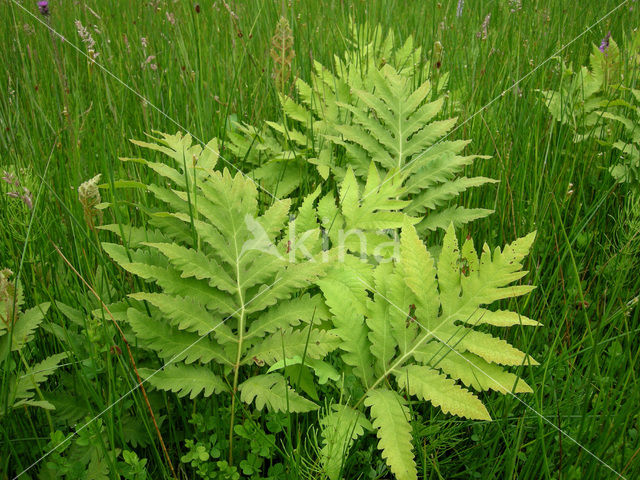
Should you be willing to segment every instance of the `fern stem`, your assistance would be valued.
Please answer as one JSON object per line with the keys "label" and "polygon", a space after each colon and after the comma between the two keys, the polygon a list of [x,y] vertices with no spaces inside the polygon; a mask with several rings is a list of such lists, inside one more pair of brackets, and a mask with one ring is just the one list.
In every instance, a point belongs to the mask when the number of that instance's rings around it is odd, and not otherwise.
{"label": "fern stem", "polygon": [[233,465],[233,435],[236,401],[237,392],[238,388],[239,370],[241,358],[243,340],[244,322],[244,302],[242,305],[242,309],[238,327],[239,336],[236,360],[234,367],[234,375],[232,393],[230,418],[229,441],[229,465]]}
{"label": "fern stem", "polygon": [[245,322],[245,304],[240,279],[240,271],[239,267],[240,259],[237,242],[237,238],[234,236],[234,241],[236,253],[236,282],[239,300],[241,307],[237,330],[238,340],[236,359],[234,366],[234,375],[232,393],[230,417],[229,442],[229,465],[233,465],[233,434],[235,414],[236,400],[238,386],[239,372],[244,338]]}

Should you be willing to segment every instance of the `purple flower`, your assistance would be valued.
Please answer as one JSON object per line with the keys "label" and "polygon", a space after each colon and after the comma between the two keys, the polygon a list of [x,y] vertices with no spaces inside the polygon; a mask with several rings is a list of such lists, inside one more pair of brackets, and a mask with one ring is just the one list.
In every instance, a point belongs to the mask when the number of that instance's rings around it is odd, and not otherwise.
{"label": "purple flower", "polygon": [[50,12],[49,11],[49,2],[46,0],[40,0],[42,1],[38,1],[37,5],[40,13],[44,16],[48,16]]}
{"label": "purple flower", "polygon": [[599,47],[599,49],[602,53],[606,53],[609,47],[609,41],[611,36],[611,32],[609,31],[604,38],[603,38]]}
{"label": "purple flower", "polygon": [[464,5],[464,0],[458,0],[456,13],[456,17],[458,18],[462,17]]}

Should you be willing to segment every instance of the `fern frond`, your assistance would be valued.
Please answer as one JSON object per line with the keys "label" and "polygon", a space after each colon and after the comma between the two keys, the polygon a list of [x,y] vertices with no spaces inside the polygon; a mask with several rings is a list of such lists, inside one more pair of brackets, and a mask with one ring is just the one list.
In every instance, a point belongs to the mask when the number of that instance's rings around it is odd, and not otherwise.
{"label": "fern frond", "polygon": [[21,405],[26,404],[43,408],[50,409],[55,407],[45,400],[34,400],[35,392],[33,391],[41,385],[45,380],[57,370],[59,363],[67,357],[67,353],[58,353],[50,356],[21,373],[10,386],[9,397],[9,403],[10,407],[15,408]]}
{"label": "fern frond", "polygon": [[476,391],[483,391],[491,389],[501,393],[532,393],[532,389],[525,381],[514,374],[506,371],[503,367],[494,363],[490,363],[474,354],[467,352],[461,353],[443,345],[432,342],[419,347],[414,353],[414,358],[422,363],[441,370],[452,378],[458,378],[464,385],[473,387]]}
{"label": "fern frond", "polygon": [[[230,366],[233,362],[223,348],[217,343],[206,336],[201,336],[195,333],[181,331],[161,320],[150,317],[135,308],[129,308],[128,313],[128,321],[136,335],[146,347],[156,351],[158,355],[166,360],[172,360],[176,362],[183,361],[188,364],[198,361],[204,363],[208,363],[215,359],[219,363]],[[216,324],[212,324],[212,330]]]}
{"label": "fern frond", "polygon": [[472,315],[462,320],[469,325],[477,325],[486,324],[499,327],[508,327],[517,325],[536,326],[543,326],[539,322],[514,312],[502,310],[492,311],[482,308],[478,308]]}
{"label": "fern frond", "polygon": [[378,447],[382,452],[382,456],[386,461],[395,477],[399,480],[413,480],[417,478],[417,473],[412,446],[411,426],[409,421],[410,414],[405,401],[398,393],[385,389],[374,389],[369,392],[365,400],[365,405],[370,408],[370,414],[373,420],[373,425],[377,430],[377,435],[379,439]]}
{"label": "fern frond", "polygon": [[535,360],[503,340],[477,329],[483,325],[511,326],[518,325],[539,326],[538,322],[508,311],[488,309],[497,300],[524,295],[533,288],[525,285],[511,285],[527,274],[521,267],[533,241],[534,233],[519,239],[501,249],[490,250],[485,244],[481,257],[477,254],[472,241],[468,239],[460,249],[453,226],[447,229],[437,264],[418,236],[415,228],[408,219],[401,230],[399,254],[393,261],[379,264],[372,274],[352,261],[331,269],[327,277],[318,282],[333,317],[334,330],[340,339],[339,347],[343,362],[352,367],[365,392],[364,404],[372,407],[370,413],[378,433],[383,456],[398,478],[417,479],[410,440],[410,426],[404,416],[404,401],[395,388],[441,408],[444,412],[472,419],[490,420],[489,414],[479,398],[465,387],[471,387],[479,391],[491,389],[503,393],[529,393],[532,389],[516,375],[505,370],[501,366],[536,365]]}
{"label": "fern frond", "polygon": [[[259,200],[256,184],[242,174],[232,175],[228,170],[214,171],[215,158],[192,144],[189,136],[161,134],[152,142],[133,142],[171,157],[169,163],[140,160],[141,164],[167,181],[149,185],[148,190],[160,204],[156,210],[142,209],[152,227],[149,235],[134,225],[105,228],[119,236],[124,245],[106,242],[102,245],[112,259],[130,273],[140,277],[150,284],[151,290],[132,293],[126,317],[141,347],[152,350],[162,359],[177,364],[153,376],[150,381],[155,387],[193,398],[222,392],[225,384],[231,385],[232,403],[251,364],[272,364],[286,357],[306,355],[309,360],[319,361],[337,346],[337,336],[323,329],[307,327],[314,320],[320,325],[329,315],[321,296],[311,296],[306,292],[330,266],[314,257],[322,253],[320,249],[289,255],[288,244],[303,237],[312,245],[319,237],[319,226],[303,216],[295,232],[291,231],[290,200],[278,201],[263,210]],[[254,383],[245,381],[241,397],[273,409],[284,409],[274,396],[290,391],[284,376],[273,373]],[[297,411],[308,411],[316,406],[291,390],[292,407]],[[209,363],[221,364],[223,379],[212,374]]]}
{"label": "fern frond", "polygon": [[[346,42],[349,46],[342,57],[335,57],[334,67],[328,68],[315,60],[310,83],[298,78],[295,83],[298,99],[280,94],[280,100],[286,122],[265,122],[265,128],[259,129],[247,125],[235,124],[232,132],[228,135],[230,148],[236,156],[255,168],[249,173],[263,183],[271,191],[281,196],[289,193],[299,185],[301,173],[309,163],[314,164],[322,179],[327,179],[332,171],[339,181],[343,178],[345,170],[338,160],[339,154],[329,137],[339,136],[342,130],[350,128],[356,115],[361,114],[359,109],[354,115],[341,105],[354,106],[362,103],[362,99],[354,92],[362,91],[370,103],[376,101],[374,80],[379,68],[385,64],[393,66],[401,77],[411,80],[428,77],[430,64],[424,61],[420,48],[410,36],[401,47],[394,47],[394,37],[392,32],[384,34],[380,26],[373,28],[366,25],[359,31],[355,26]],[[349,159],[350,165],[358,176],[365,176],[371,159],[357,157]],[[447,82],[447,74],[441,76],[427,92],[430,95],[441,90]]]}
{"label": "fern frond", "polygon": [[192,298],[182,297],[178,295],[169,295],[161,293],[140,292],[135,294],[131,294],[130,297],[141,301],[146,301],[158,308],[168,319],[169,323],[180,330],[185,330],[189,332],[194,332],[201,336],[211,333],[215,326],[215,335],[220,343],[232,342],[236,340],[228,326],[219,322],[221,324],[216,326],[212,320],[214,317],[207,309]]}
{"label": "fern frond", "polygon": [[406,389],[408,393],[439,407],[446,413],[477,420],[491,420],[490,415],[480,400],[470,392],[457,384],[451,379],[426,366],[414,365],[409,365],[394,372],[397,381],[400,388]]}
{"label": "fern frond", "polygon": [[330,192],[319,200],[317,206],[317,218],[327,233],[333,247],[337,249],[338,255],[342,258],[346,252],[358,253],[379,259],[393,257],[396,244],[394,231],[407,222],[411,224],[419,223],[420,219],[408,216],[400,210],[409,202],[397,199],[397,184],[392,177],[389,182],[381,178],[375,164],[370,162],[366,185],[361,188],[352,169],[349,167],[340,186],[338,199]]}
{"label": "fern frond", "polygon": [[296,412],[300,413],[312,411],[318,408],[316,404],[306,399],[295,392],[292,388],[288,386],[285,379],[282,375],[275,373],[254,376],[243,382],[238,388],[240,392],[242,401],[249,404],[255,400],[256,409],[261,410],[266,406],[268,410],[272,411],[291,412]]}
{"label": "fern frond", "polygon": [[[390,321],[391,317],[397,317],[396,312],[392,312],[393,307],[389,302],[369,301],[367,303],[367,314],[366,323],[369,330],[368,337],[370,344],[369,349],[376,362],[376,372],[383,372],[387,370],[390,365],[391,360],[396,354],[398,343],[394,329],[395,325]],[[392,269],[390,264],[383,264],[388,266],[376,268],[375,285],[376,290],[384,295],[389,295],[389,283],[394,279],[388,278],[392,273]],[[404,330],[404,318],[401,322]]]}
{"label": "fern frond", "polygon": [[324,330],[315,329],[307,330],[294,330],[288,329],[284,331],[277,331],[267,337],[262,341],[250,349],[246,354],[244,362],[249,363],[257,359],[271,365],[285,358],[290,358],[294,356],[301,356],[305,355],[312,359],[319,359],[323,358],[337,347],[338,339],[334,334]]}
{"label": "fern frond", "polygon": [[340,379],[340,375],[334,366],[329,363],[322,360],[314,359],[306,357],[304,359],[300,356],[294,356],[292,357],[279,360],[270,367],[267,373],[268,373],[288,367],[302,365],[309,368],[318,378],[318,383],[322,385],[326,384],[329,380],[336,381]]}
{"label": "fern frond", "polygon": [[[46,302],[23,312],[16,311],[17,317],[10,326],[3,336],[0,336],[0,358],[4,360],[8,352],[21,350],[24,346],[33,339],[34,333],[41,323],[51,304]],[[11,344],[9,347],[9,339],[11,336]],[[20,308],[17,303],[15,308]],[[11,335],[7,334],[10,329]]]}
{"label": "fern frond", "polygon": [[366,387],[372,384],[373,370],[372,366],[373,360],[367,339],[368,331],[364,321],[364,315],[366,311],[366,290],[356,275],[344,268],[337,267],[323,279],[317,282],[323,292],[327,304],[333,316],[334,333],[341,339],[340,347],[344,353],[342,357],[345,363],[350,366]]}
{"label": "fern frond", "polygon": [[[571,128],[574,134],[574,142],[580,142],[592,138],[602,140],[611,136],[608,121],[614,119],[619,108],[627,105],[625,101],[616,97],[623,78],[621,69],[620,50],[614,39],[609,39],[607,48],[603,51],[594,45],[590,56],[589,65],[580,67],[574,72],[572,66],[561,65],[562,73],[558,90],[539,90],[552,117],[557,121]],[[607,144],[613,144],[612,140],[606,140]]]}
{"label": "fern frond", "polygon": [[262,337],[266,334],[275,332],[277,330],[299,325],[300,322],[309,323],[313,320],[319,323],[328,318],[328,312],[321,296],[316,295],[312,296],[306,294],[300,297],[292,299],[286,303],[281,303],[269,309],[254,322],[249,327],[246,337],[246,339],[250,339],[255,336]]}
{"label": "fern frond", "polygon": [[193,399],[202,394],[205,397],[210,397],[213,393],[218,394],[228,389],[221,378],[213,373],[209,368],[199,365],[192,365],[177,364],[168,366],[157,372],[151,369],[139,368],[139,374],[143,380],[147,379],[148,383],[157,388],[176,393],[180,398],[189,395],[189,399]]}

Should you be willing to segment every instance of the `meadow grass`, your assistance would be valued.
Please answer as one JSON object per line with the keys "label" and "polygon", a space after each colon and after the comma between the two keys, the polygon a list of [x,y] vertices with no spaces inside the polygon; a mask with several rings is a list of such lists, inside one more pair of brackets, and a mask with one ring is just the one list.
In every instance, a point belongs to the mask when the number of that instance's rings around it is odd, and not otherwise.
{"label": "meadow grass", "polygon": [[[30,345],[29,358],[36,360],[54,352],[68,351],[72,384],[46,384],[62,405],[81,411],[80,419],[94,417],[136,383],[125,358],[98,348],[100,335],[114,336],[108,321],[96,326],[81,315],[76,321],[87,323],[85,338],[66,333],[70,312],[89,312],[100,305],[57,252],[56,247],[109,304],[133,291],[122,273],[102,251],[96,233],[87,228],[77,194],[79,184],[101,172],[105,184],[124,178],[152,183],[135,165],[121,163],[118,158],[140,156],[139,149],[128,141],[150,131],[188,131],[205,142],[214,137],[223,138],[230,119],[254,123],[281,117],[268,49],[277,20],[283,13],[292,25],[296,56],[292,66],[293,75],[309,80],[313,59],[329,65],[333,56],[344,50],[350,22],[380,24],[402,41],[411,34],[428,55],[436,40],[445,47],[440,69],[449,73],[450,106],[462,125],[452,138],[471,138],[473,152],[493,156],[474,165],[473,173],[499,179],[501,183],[462,196],[466,206],[493,208],[496,213],[461,230],[495,247],[535,229],[538,234],[528,267],[535,292],[514,302],[516,310],[543,323],[544,328],[511,332],[542,365],[520,371],[535,393],[518,396],[483,395],[494,422],[467,421],[448,417],[435,408],[415,405],[428,425],[418,432],[417,459],[423,478],[617,478],[607,465],[628,479],[640,477],[639,313],[632,305],[640,286],[633,216],[626,187],[615,184],[607,169],[614,157],[610,150],[572,142],[572,131],[552,121],[536,89],[557,89],[561,62],[547,59],[578,36],[558,57],[577,66],[584,65],[592,48],[609,30],[619,42],[640,24],[640,4],[628,2],[588,32],[584,32],[620,2],[522,1],[468,1],[457,18],[455,0],[415,2],[396,1],[344,2],[289,1],[205,2],[177,1],[126,2],[122,1],[50,2],[50,17],[40,16],[35,2],[6,1],[0,4],[3,71],[0,75],[0,168],[28,168],[37,202],[31,229],[27,212],[0,196],[0,265],[19,273],[30,306],[43,301],[59,302],[46,319],[46,329]],[[150,478],[172,478],[142,398],[137,391],[101,417],[105,434],[96,441],[105,452],[117,448],[135,449],[141,458],[147,458]],[[47,451],[50,427],[43,412],[17,411],[0,419],[0,478],[11,478]],[[184,441],[196,428],[188,422],[193,411],[217,412],[216,397],[189,402],[155,392],[150,398],[156,413],[171,404],[171,417],[160,424],[174,466],[184,452]],[[287,441],[277,446],[291,478],[314,478],[313,425],[296,417],[286,424]],[[372,441],[359,441],[344,462],[351,478],[388,478]],[[103,70],[49,31],[42,21],[86,53],[74,23],[77,19],[91,31]],[[70,433],[64,408],[54,428]],[[134,434],[125,431],[128,419],[137,418],[142,428]],[[477,36],[487,15],[491,13],[486,40]],[[133,214],[120,204],[112,214],[124,219]],[[514,89],[510,86],[542,64]],[[112,201],[112,192],[103,190],[103,201]]]}

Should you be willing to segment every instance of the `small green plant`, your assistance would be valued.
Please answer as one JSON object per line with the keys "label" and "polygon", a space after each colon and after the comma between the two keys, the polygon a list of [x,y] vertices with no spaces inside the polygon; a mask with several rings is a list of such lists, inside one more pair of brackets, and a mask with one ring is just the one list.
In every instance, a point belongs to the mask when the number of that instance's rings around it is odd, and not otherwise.
{"label": "small green plant", "polygon": [[127,450],[122,450],[122,462],[119,463],[119,471],[120,475],[127,480],[146,480],[148,477],[146,469],[147,459],[140,459],[135,452]]}
{"label": "small green plant", "polygon": [[111,478],[119,474],[127,480],[143,480],[148,478],[145,467],[147,460],[141,459],[133,452],[126,450],[122,452],[122,461],[116,461],[120,454],[120,449],[109,450],[105,444],[106,428],[101,418],[89,423],[90,417],[83,420],[87,427],[80,430],[70,439],[58,430],[52,432],[50,441],[45,448],[46,457],[39,475],[42,480],[57,479],[102,479]]}
{"label": "small green plant", "polygon": [[628,109],[632,111],[629,117],[621,115],[612,115],[611,119],[620,122],[623,127],[623,132],[620,139],[613,143],[613,148],[619,152],[619,158],[620,162],[613,165],[610,169],[611,174],[617,182],[629,184],[633,189],[636,195],[640,193],[640,90],[630,89],[631,99]]}
{"label": "small green plant", "polygon": [[55,407],[43,396],[40,387],[57,369],[60,362],[68,356],[65,352],[52,355],[34,364],[29,364],[30,354],[24,347],[34,339],[35,332],[41,324],[49,308],[50,303],[43,303],[22,312],[24,298],[21,286],[11,280],[12,272],[7,268],[0,270],[0,365],[3,369],[5,375],[0,392],[0,419],[15,409],[29,406],[50,410]]}
{"label": "small green plant", "polygon": [[[584,66],[576,73],[562,63],[562,74],[559,91],[541,91],[550,113],[555,120],[570,127],[574,134],[573,142],[581,142],[593,138],[609,149],[612,148],[620,152],[615,162],[608,170],[618,183],[629,184],[637,192],[640,188],[640,131],[638,127],[640,116],[640,91],[624,85],[635,78],[622,75],[623,57],[632,55],[630,61],[633,65],[638,60],[633,56],[637,49],[638,37],[637,32],[626,47],[628,51],[621,50],[613,39],[607,34],[600,47],[594,46],[590,58],[590,68]],[[619,124],[622,128],[614,128]]]}
{"label": "small green plant", "polygon": [[[236,448],[242,452],[242,459],[237,466],[231,466],[222,459],[224,453],[228,448],[228,439],[218,433],[220,423],[224,421],[224,416],[209,416],[205,418],[202,414],[194,414],[189,422],[195,427],[194,438],[185,440],[187,453],[180,458],[182,462],[189,465],[200,479],[237,479],[241,477],[253,480],[275,480],[283,478],[280,474],[282,467],[281,463],[274,462],[276,455],[276,439],[274,434],[282,430],[281,419],[276,418],[277,414],[267,413],[267,427],[275,433],[267,433],[261,429],[259,425],[254,422],[263,415],[256,415],[245,419],[244,423],[234,426],[237,437]],[[266,477],[262,476],[262,472],[266,472]],[[228,411],[221,412],[226,415]]]}
{"label": "small green plant", "polygon": [[621,106],[622,102],[612,98],[619,88],[621,80],[620,49],[613,38],[607,38],[606,50],[604,43],[600,48],[593,46],[589,61],[591,67],[583,66],[574,72],[573,66],[567,66],[561,61],[561,71],[560,86],[558,90],[539,90],[552,117],[557,121],[568,126],[574,133],[574,142],[580,142],[592,137],[598,139],[609,137],[610,129],[605,121],[608,116],[607,112],[610,108]]}

